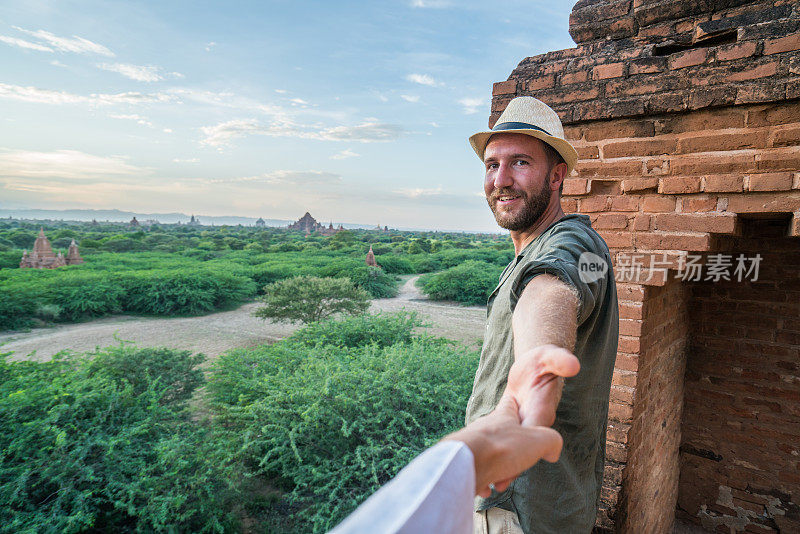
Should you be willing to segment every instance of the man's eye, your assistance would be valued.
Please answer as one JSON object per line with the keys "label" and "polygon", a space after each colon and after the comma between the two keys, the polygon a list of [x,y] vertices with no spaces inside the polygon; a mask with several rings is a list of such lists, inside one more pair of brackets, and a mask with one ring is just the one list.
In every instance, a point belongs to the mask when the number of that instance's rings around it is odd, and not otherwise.
{"label": "man's eye", "polygon": [[526,165],[529,163],[525,160],[519,159],[517,161],[516,159],[514,163],[517,165]]}
{"label": "man's eye", "polygon": [[497,168],[499,164],[495,163],[490,163],[486,165],[486,169],[488,170],[492,170]]}

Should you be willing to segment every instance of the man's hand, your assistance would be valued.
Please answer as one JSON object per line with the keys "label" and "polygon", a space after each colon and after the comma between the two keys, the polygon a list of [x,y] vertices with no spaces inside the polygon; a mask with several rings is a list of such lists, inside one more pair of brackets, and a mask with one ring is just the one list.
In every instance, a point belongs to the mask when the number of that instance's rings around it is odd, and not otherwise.
{"label": "man's hand", "polygon": [[520,417],[524,426],[552,426],[555,421],[556,411],[560,399],[565,377],[575,376],[580,368],[579,361],[569,350],[553,345],[540,345],[518,356],[509,373],[506,393],[511,392],[524,400],[520,402],[519,409]]}
{"label": "man's hand", "polygon": [[578,360],[569,351],[553,346],[542,346],[518,357],[509,372],[508,385],[497,407],[490,413],[443,439],[462,441],[472,450],[475,461],[476,479],[476,494],[485,497],[490,495],[492,482],[497,491],[504,491],[518,475],[542,459],[552,462],[558,461],[563,444],[561,436],[553,429],[538,425],[535,421],[544,413],[548,413],[552,404],[552,385],[567,376],[574,376],[579,370]]}

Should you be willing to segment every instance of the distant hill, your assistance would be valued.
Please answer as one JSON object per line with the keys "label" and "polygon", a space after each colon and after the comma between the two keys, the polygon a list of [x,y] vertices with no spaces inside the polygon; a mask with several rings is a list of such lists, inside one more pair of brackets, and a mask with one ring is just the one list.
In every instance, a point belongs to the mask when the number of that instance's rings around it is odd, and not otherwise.
{"label": "distant hill", "polygon": [[[148,220],[155,220],[165,224],[186,223],[190,221],[191,215],[180,213],[145,213],[125,211],[114,209],[101,210],[83,209],[56,210],[40,209],[7,209],[0,207],[0,217],[5,218],[10,217],[18,219],[90,221],[94,219],[100,222],[129,222],[134,216],[141,222]],[[194,214],[202,225],[233,225],[254,226],[258,218],[248,217],[226,216],[211,216],[199,214]],[[286,226],[295,221],[290,220],[270,219],[264,219],[267,226],[277,227]],[[351,229],[373,229],[374,225],[343,223],[343,227]],[[340,223],[336,222],[335,227]]]}

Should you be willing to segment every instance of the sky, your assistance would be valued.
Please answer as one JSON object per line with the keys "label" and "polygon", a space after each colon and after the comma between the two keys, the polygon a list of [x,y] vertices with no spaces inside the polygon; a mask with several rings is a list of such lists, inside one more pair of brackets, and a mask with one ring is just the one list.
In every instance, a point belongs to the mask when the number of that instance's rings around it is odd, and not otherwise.
{"label": "sky", "polygon": [[487,127],[493,82],[504,80],[524,57],[576,46],[567,32],[572,3],[547,0],[458,0],[304,1],[299,0],[123,2],[113,1],[1,0],[0,21],[0,208],[118,209],[148,213],[173,212],[296,220],[308,211],[321,222],[375,224],[409,228],[470,231],[499,231],[482,195],[483,167],[467,143],[468,136]]}

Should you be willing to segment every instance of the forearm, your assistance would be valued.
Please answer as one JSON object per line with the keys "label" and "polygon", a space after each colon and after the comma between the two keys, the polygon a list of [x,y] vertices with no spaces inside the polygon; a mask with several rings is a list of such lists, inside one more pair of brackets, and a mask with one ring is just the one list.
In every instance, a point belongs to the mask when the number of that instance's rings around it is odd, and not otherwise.
{"label": "forearm", "polygon": [[527,375],[534,393],[533,401],[519,410],[527,424],[550,426],[555,422],[556,410],[560,400],[563,387],[563,379],[547,370],[546,358],[553,354],[553,349],[572,353],[576,339],[578,298],[571,288],[553,276],[544,274],[536,277],[528,284],[520,297],[513,316],[514,354],[516,361],[525,356],[535,369]]}
{"label": "forearm", "polygon": [[573,351],[576,339],[578,299],[571,288],[552,275],[543,274],[536,277],[530,282],[521,295],[514,312],[512,321],[514,338],[514,349],[515,359],[529,350],[538,346],[550,344]]}

